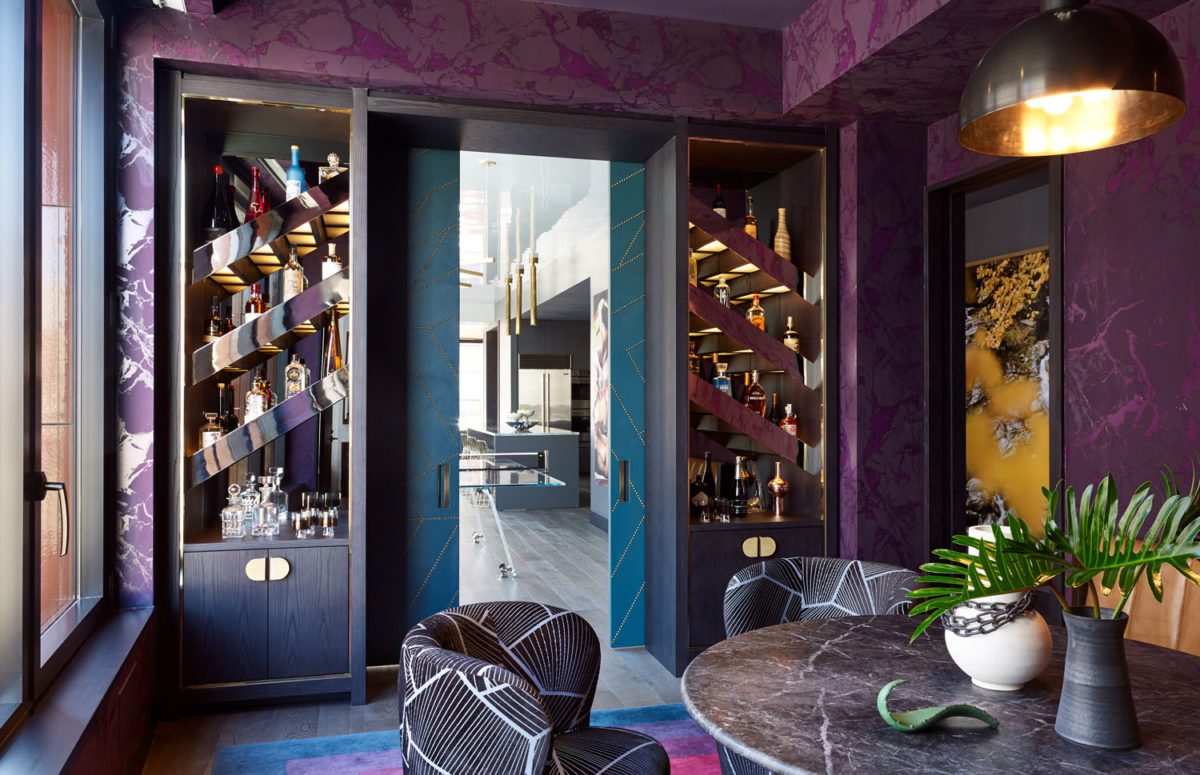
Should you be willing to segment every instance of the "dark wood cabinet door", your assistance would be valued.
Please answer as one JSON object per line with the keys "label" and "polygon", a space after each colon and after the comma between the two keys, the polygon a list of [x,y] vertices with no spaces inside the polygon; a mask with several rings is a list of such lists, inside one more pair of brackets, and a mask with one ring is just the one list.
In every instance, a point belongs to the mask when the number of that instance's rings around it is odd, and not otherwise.
{"label": "dark wood cabinet door", "polygon": [[[725,639],[723,609],[725,589],[731,577],[738,571],[761,560],[794,556],[822,556],[824,535],[822,526],[809,526],[733,529],[716,529],[693,531],[690,536],[690,565],[692,571],[688,578],[689,650],[693,654]],[[768,537],[776,543],[769,557],[747,557],[744,546],[747,539]],[[751,549],[759,550],[757,542]]]}
{"label": "dark wood cabinet door", "polygon": [[269,584],[269,678],[276,679],[346,673],[348,669],[348,617],[349,605],[348,550],[345,546],[272,549],[271,558],[281,558],[289,564],[287,575],[281,579],[273,577]]}
{"label": "dark wood cabinet door", "polygon": [[253,581],[247,576],[246,567],[249,560],[266,558],[266,550],[232,550],[222,551],[188,552],[184,558],[184,585],[182,655],[184,685],[196,685],[261,679],[266,676],[268,645],[268,584],[264,581]]}

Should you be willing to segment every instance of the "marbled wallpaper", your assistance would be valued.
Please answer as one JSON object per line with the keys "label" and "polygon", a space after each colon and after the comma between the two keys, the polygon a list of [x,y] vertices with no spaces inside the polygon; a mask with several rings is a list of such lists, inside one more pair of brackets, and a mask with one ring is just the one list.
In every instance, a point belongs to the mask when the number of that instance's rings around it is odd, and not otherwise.
{"label": "marbled wallpaper", "polygon": [[780,33],[625,13],[593,11],[514,0],[405,1],[375,0],[241,0],[220,14],[195,16],[155,9],[128,11],[118,20],[117,105],[119,134],[117,287],[121,298],[118,462],[118,564],[121,606],[136,607],[153,603],[154,178],[154,74],[157,59],[187,70],[284,81],[367,87],[445,97],[717,119],[769,119],[779,117]]}
{"label": "marbled wallpaper", "polygon": [[841,191],[839,200],[841,312],[841,471],[840,494],[842,510],[840,544],[842,555],[915,567],[924,556],[925,512],[923,300],[923,214],[925,126],[914,124],[894,124],[860,121],[841,129]]}
{"label": "marbled wallpaper", "polygon": [[1190,111],[1177,126],[1137,143],[1065,158],[1064,219],[1065,438],[1064,469],[1068,481],[1085,484],[1113,471],[1124,494],[1144,480],[1155,480],[1164,463],[1190,477],[1190,459],[1200,452],[1200,261],[1197,257],[1200,227],[1200,0],[1194,0],[1154,20],[1184,61]]}
{"label": "marbled wallpaper", "polygon": [[927,153],[926,178],[928,186],[934,186],[953,179],[991,166],[1005,163],[1004,159],[983,155],[969,151],[962,147],[957,140],[958,124],[958,114],[954,113],[939,121],[930,124],[927,129]]}

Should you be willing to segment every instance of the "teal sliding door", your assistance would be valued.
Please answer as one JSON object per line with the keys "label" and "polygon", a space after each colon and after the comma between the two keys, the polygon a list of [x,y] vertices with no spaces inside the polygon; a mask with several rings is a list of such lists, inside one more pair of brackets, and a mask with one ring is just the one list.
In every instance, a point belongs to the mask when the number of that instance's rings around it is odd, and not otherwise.
{"label": "teal sliding door", "polygon": [[645,467],[645,182],[644,165],[615,162],[611,164],[610,317],[610,437],[611,453],[609,545],[610,565],[610,640],[613,647],[639,646],[645,644],[645,548],[646,544]]}

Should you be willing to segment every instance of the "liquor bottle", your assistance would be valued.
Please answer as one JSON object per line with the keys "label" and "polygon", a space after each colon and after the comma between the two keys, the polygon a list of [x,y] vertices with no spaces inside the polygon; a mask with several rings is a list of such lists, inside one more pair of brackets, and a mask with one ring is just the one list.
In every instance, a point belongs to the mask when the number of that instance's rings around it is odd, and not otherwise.
{"label": "liquor bottle", "polygon": [[783,343],[792,351],[798,353],[799,349],[799,341],[798,334],[793,327],[793,317],[788,315],[786,330],[783,337]]}
{"label": "liquor bottle", "polygon": [[778,426],[779,422],[783,416],[779,408],[777,393],[771,393],[771,407],[768,412],[766,417],[768,421],[774,425]]}
{"label": "liquor bottle", "polygon": [[251,388],[246,392],[244,414],[243,412],[244,422],[248,423],[265,413],[270,407],[270,393],[263,375],[261,365],[253,378]]}
{"label": "liquor bottle", "polygon": [[318,183],[320,184],[340,173],[347,171],[348,167],[341,165],[339,153],[329,153],[326,158],[327,165],[318,168]]}
{"label": "liquor bottle", "polygon": [[748,393],[750,385],[750,372],[743,372],[743,379],[740,388],[736,391],[734,396],[739,402],[743,402]]}
{"label": "liquor bottle", "polygon": [[322,281],[342,270],[342,263],[341,259],[336,253],[336,246],[333,242],[329,242],[327,248],[327,255],[323,258],[321,266],[321,275]]}
{"label": "liquor bottle", "polygon": [[204,412],[204,421],[200,427],[200,447],[204,448],[214,443],[223,435],[220,426],[216,423],[217,413],[213,412]]}
{"label": "liquor bottle", "polygon": [[231,182],[226,185],[226,200],[228,211],[230,215],[231,221],[235,226],[238,222],[237,219],[236,204],[236,186]]}
{"label": "liquor bottle", "polygon": [[703,464],[699,478],[702,490],[710,499],[716,498],[716,487],[715,478],[712,469],[711,456],[711,452],[705,452]]}
{"label": "liquor bottle", "polygon": [[232,309],[230,309],[223,320],[223,333],[228,333],[234,330],[234,326],[232,316]]}
{"label": "liquor bottle", "polygon": [[732,382],[726,371],[728,367],[726,363],[716,363],[717,372],[712,381],[713,386],[718,390],[728,395],[732,396]]}
{"label": "liquor bottle", "polygon": [[292,244],[289,254],[289,258],[282,270],[282,301],[286,301],[297,296],[305,290],[306,284],[303,267],[298,260],[296,247]]}
{"label": "liquor bottle", "polygon": [[723,276],[719,280],[714,292],[717,301],[726,307],[730,307],[730,289]]}
{"label": "liquor bottle", "polygon": [[343,364],[340,333],[337,315],[331,312],[330,323],[327,329],[327,334],[324,353],[323,376],[327,376],[341,369]]}
{"label": "liquor bottle", "polygon": [[722,187],[719,182],[716,186],[715,195],[711,206],[714,211],[723,218],[728,218],[726,204],[722,194]]}
{"label": "liquor bottle", "polygon": [[696,253],[689,251],[688,281],[691,286],[698,286],[698,263]]}
{"label": "liquor bottle", "polygon": [[688,369],[691,374],[699,375],[701,362],[699,356],[696,351],[697,347],[697,342],[693,339],[689,339],[688,344]]}
{"label": "liquor bottle", "polygon": [[205,321],[204,330],[202,341],[209,343],[217,341],[223,334],[223,321],[220,308],[219,300],[217,296],[213,295],[208,316]]}
{"label": "liquor bottle", "polygon": [[767,395],[765,390],[759,382],[759,374],[757,370],[751,372],[749,387],[747,387],[743,397],[743,403],[747,408],[765,418],[767,407]]}
{"label": "liquor bottle", "polygon": [[298,145],[291,145],[290,149],[291,153],[291,162],[286,171],[286,176],[285,199],[289,200],[298,196],[307,189],[303,168],[300,165],[300,158],[299,154],[300,150]]}
{"label": "liquor bottle", "polygon": [[239,424],[233,408],[233,403],[232,392],[225,383],[218,383],[218,416],[217,421],[223,433],[231,432],[237,428]]}
{"label": "liquor bottle", "polygon": [[256,166],[251,167],[252,179],[252,184],[245,215],[244,222],[248,223],[266,211],[265,204],[265,197],[260,182],[260,169]]}
{"label": "liquor bottle", "polygon": [[747,191],[746,202],[746,213],[744,221],[744,232],[757,240],[758,234],[758,230],[757,219],[753,210],[753,197]]}
{"label": "liquor bottle", "polygon": [[779,422],[779,427],[793,437],[798,437],[798,422],[793,412],[792,404],[785,404],[785,416]]}
{"label": "liquor bottle", "polygon": [[752,305],[748,309],[746,317],[749,322],[760,330],[766,332],[765,316],[765,312],[759,301],[759,297],[756,293],[753,297]]}
{"label": "liquor bottle", "polygon": [[266,304],[261,294],[260,283],[255,283],[251,285],[250,294],[245,304],[244,311],[244,321],[248,322],[255,319],[266,311]]}
{"label": "liquor bottle", "polygon": [[285,391],[285,399],[301,393],[308,387],[307,368],[300,360],[298,354],[293,354],[291,360],[284,368]]}
{"label": "liquor bottle", "polygon": [[706,376],[710,381],[717,375],[717,367],[719,358],[718,353],[713,353],[711,356],[711,365]]}
{"label": "liquor bottle", "polygon": [[205,208],[202,223],[205,242],[211,242],[234,228],[235,224],[226,199],[225,184],[223,178],[223,168],[216,164],[213,168],[213,186],[209,201]]}

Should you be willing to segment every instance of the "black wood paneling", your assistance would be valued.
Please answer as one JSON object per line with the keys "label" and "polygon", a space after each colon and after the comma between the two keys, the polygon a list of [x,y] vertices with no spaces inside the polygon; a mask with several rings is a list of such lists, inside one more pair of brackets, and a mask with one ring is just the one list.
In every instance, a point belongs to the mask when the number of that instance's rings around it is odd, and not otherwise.
{"label": "black wood paneling", "polygon": [[267,552],[260,550],[189,553],[184,562],[184,590],[182,641],[183,675],[185,684],[192,685],[261,679],[267,677],[268,631],[268,583],[251,581],[244,570],[251,559],[267,557]]}
{"label": "black wood paneling", "polygon": [[688,579],[688,610],[691,641],[689,651],[694,653],[725,639],[723,615],[724,591],[731,577],[738,571],[760,560],[745,555],[742,544],[749,538],[768,537],[776,541],[776,549],[771,558],[798,556],[822,556],[824,552],[824,528],[820,524],[806,526],[696,531],[691,534],[691,561],[693,570]]}
{"label": "black wood paneling", "polygon": [[285,579],[269,581],[268,676],[273,679],[345,673],[348,669],[348,642],[349,586],[348,550],[343,547],[307,547],[291,549],[273,549],[270,556],[286,559],[291,569]]}

